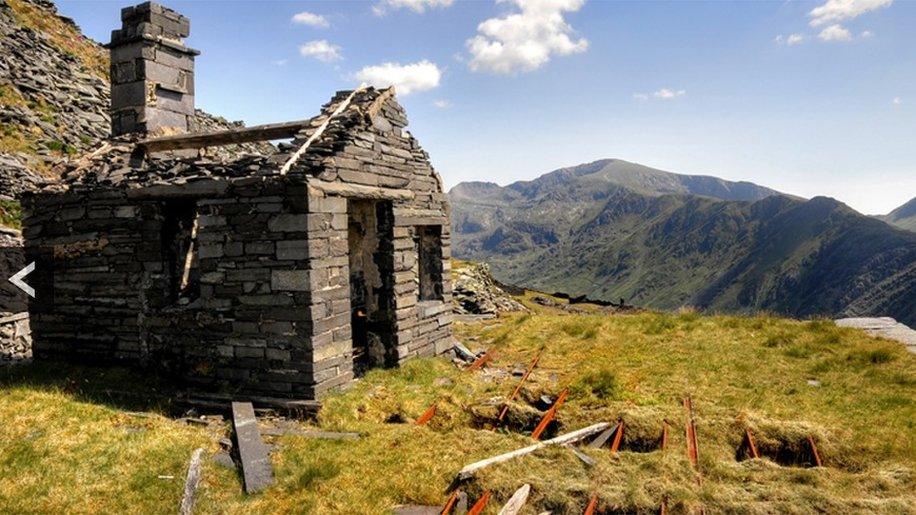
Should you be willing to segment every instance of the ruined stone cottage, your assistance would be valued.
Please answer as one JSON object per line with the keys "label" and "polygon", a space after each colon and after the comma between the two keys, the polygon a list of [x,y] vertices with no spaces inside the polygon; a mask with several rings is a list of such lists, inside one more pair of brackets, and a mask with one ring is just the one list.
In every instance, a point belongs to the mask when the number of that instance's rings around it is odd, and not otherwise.
{"label": "ruined stone cottage", "polygon": [[[360,88],[338,93],[310,120],[206,133],[194,132],[194,60],[198,53],[182,43],[190,28],[187,18],[156,4],[147,3],[121,10],[122,28],[114,31],[110,42],[112,140],[68,166],[61,184],[24,197],[26,255],[38,262],[34,277],[37,293],[30,306],[34,358],[138,364],[180,377],[196,390],[226,392],[234,395],[313,399],[352,380],[371,367],[396,365],[414,356],[432,356],[450,347],[450,259],[449,209],[440,178],[417,142],[405,129],[407,120],[393,89]],[[293,138],[273,152],[249,153],[239,144]]]}

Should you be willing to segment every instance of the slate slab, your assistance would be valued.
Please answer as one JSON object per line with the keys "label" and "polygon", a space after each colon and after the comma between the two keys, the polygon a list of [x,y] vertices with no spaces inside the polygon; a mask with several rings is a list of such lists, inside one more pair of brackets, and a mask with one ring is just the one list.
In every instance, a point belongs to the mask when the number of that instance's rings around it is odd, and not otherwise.
{"label": "slate slab", "polygon": [[904,344],[910,352],[916,353],[916,331],[890,317],[863,317],[861,318],[849,318],[839,319],[835,321],[836,325],[842,327],[848,327],[861,329],[871,335],[896,340]]}
{"label": "slate slab", "polygon": [[249,494],[261,491],[273,484],[274,479],[269,458],[269,448],[263,441],[260,433],[252,404],[248,402],[232,402],[232,408],[234,432],[243,474],[245,490]]}

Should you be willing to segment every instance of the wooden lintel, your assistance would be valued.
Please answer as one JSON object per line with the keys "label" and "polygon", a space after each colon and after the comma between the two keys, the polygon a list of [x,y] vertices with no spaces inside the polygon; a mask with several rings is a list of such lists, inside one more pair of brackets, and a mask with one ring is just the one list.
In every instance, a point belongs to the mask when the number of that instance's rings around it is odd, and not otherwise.
{"label": "wooden lintel", "polygon": [[308,180],[308,185],[321,194],[327,195],[378,200],[412,200],[415,196],[414,192],[410,190],[390,188],[385,188],[338,182],[330,182],[317,179]]}
{"label": "wooden lintel", "polygon": [[302,130],[310,127],[311,120],[299,120],[296,121],[206,132],[184,134],[151,138],[139,141],[136,145],[137,149],[147,153],[172,150],[189,149],[195,149],[207,147],[289,138],[293,137]]}

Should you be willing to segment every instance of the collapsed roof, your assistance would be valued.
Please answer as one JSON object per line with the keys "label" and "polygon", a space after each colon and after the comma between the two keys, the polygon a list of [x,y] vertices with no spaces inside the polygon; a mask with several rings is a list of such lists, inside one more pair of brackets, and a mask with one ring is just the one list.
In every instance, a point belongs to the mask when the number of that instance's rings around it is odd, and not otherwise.
{"label": "collapsed roof", "polygon": [[[406,114],[394,98],[394,88],[381,89],[362,87],[351,91],[340,91],[323,107],[320,114],[308,120],[244,128],[144,139],[136,134],[111,139],[95,150],[67,164],[61,172],[62,184],[55,187],[76,190],[103,187],[134,188],[162,185],[180,185],[207,179],[228,179],[246,177],[267,177],[291,174],[306,174],[333,181],[339,168],[348,169],[347,159],[334,154],[345,149],[347,154],[371,153],[374,143],[369,135],[356,129],[370,125],[382,130],[398,131],[411,141],[411,153],[398,149],[384,149],[386,154],[405,153],[402,160],[392,159],[372,165],[380,186],[398,188],[406,186],[409,181],[385,170],[396,172],[416,151],[425,160],[428,156],[404,129],[407,124]],[[269,154],[248,152],[240,154],[213,152],[221,146],[277,138],[292,135],[292,143],[281,143],[277,152]]]}

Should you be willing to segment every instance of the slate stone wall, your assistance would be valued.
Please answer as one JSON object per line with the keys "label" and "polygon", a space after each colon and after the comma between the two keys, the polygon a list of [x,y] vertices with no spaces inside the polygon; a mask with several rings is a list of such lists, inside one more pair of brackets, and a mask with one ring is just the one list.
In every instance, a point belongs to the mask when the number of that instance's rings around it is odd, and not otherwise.
{"label": "slate stone wall", "polygon": [[[324,213],[327,200],[361,196],[392,199],[394,217],[393,241],[395,324],[392,354],[396,364],[416,356],[434,356],[450,348],[451,332],[450,229],[448,203],[438,175],[429,164],[427,153],[421,149],[416,139],[406,132],[407,119],[402,107],[386,92],[365,92],[372,100],[354,99],[355,103],[369,104],[369,108],[352,114],[358,120],[349,120],[346,112],[330,131],[341,130],[338,144],[326,156],[319,153],[306,155],[297,168],[314,177],[312,193],[322,200],[312,203],[312,213]],[[329,325],[324,332],[316,331],[314,337],[326,351],[316,355],[315,368],[323,372],[317,379],[317,390],[321,392],[352,379],[352,370],[342,365],[352,351],[350,335],[345,328],[349,326],[349,308],[324,301],[322,310],[330,316]],[[442,286],[440,299],[419,301],[419,227],[435,226],[440,228],[440,251]],[[341,266],[346,266],[346,247],[335,248],[326,266],[321,261],[313,264],[315,269],[326,269],[328,277],[341,277]],[[346,227],[327,229],[337,239],[346,239]],[[338,194],[323,193],[322,184],[333,183]],[[341,92],[331,102],[338,102],[350,92]],[[339,214],[344,204],[332,204]],[[314,284],[319,288],[330,285]]]}
{"label": "slate stone wall", "polygon": [[[390,236],[377,243],[388,264],[378,270],[390,287],[391,333],[384,338],[389,365],[417,356],[432,356],[450,348],[451,327],[450,240],[447,203],[439,179],[416,141],[403,130],[407,119],[393,98],[373,90],[333,123],[326,138],[307,153],[285,177],[265,169],[250,177],[233,169],[232,177],[198,177],[191,181],[148,180],[149,168],[134,170],[146,183],[125,181],[111,186],[75,184],[66,192],[47,191],[24,196],[26,255],[39,255],[46,261],[53,301],[30,305],[35,357],[99,362],[114,361],[141,364],[176,375],[200,390],[231,392],[237,395],[318,398],[354,379],[349,272],[348,213],[349,201],[379,200],[391,204]],[[170,226],[189,201],[197,223],[192,296],[176,295]],[[424,251],[427,264],[438,259],[441,284],[431,298],[420,299],[420,254]],[[440,241],[421,244],[419,233],[432,225]]]}

